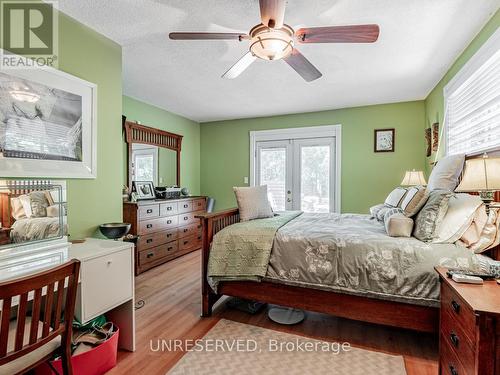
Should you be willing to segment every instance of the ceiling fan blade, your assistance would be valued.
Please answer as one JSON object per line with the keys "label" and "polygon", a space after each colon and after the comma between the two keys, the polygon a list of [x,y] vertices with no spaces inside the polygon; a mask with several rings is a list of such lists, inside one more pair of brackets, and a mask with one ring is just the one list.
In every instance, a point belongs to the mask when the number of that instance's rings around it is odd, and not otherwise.
{"label": "ceiling fan blade", "polygon": [[286,57],[283,60],[295,70],[305,81],[310,82],[315,80],[321,77],[322,73],[308,60],[295,48],[294,48],[290,54]]}
{"label": "ceiling fan blade", "polygon": [[173,32],[169,34],[169,38],[173,40],[234,40],[232,39],[241,41],[243,39],[247,39],[248,35],[241,33],[222,33],[200,32]]}
{"label": "ceiling fan blade", "polygon": [[374,43],[378,38],[380,29],[378,25],[374,24],[369,24],[367,25],[337,26],[324,27],[302,28],[298,30],[295,34],[299,42],[304,43]]}
{"label": "ceiling fan blade", "polygon": [[241,58],[227,71],[222,75],[222,78],[231,79],[233,79],[237,77],[253,63],[253,62],[258,58],[251,53],[252,52],[248,52]]}
{"label": "ceiling fan blade", "polygon": [[261,17],[262,24],[271,28],[275,28],[277,29],[283,27],[286,2],[285,0],[259,0]]}

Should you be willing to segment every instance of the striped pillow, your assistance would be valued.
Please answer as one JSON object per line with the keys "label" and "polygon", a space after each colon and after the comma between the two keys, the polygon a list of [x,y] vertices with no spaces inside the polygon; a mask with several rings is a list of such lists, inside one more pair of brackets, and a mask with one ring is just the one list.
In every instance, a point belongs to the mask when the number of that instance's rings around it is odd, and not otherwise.
{"label": "striped pillow", "polygon": [[384,203],[386,206],[393,207],[399,207],[404,197],[407,192],[407,188],[397,187],[389,194]]}
{"label": "striped pillow", "polygon": [[429,197],[429,193],[427,189],[423,186],[416,186],[408,189],[406,194],[401,202],[400,206],[404,211],[404,212],[407,217],[411,217],[418,213],[418,212],[424,205]]}

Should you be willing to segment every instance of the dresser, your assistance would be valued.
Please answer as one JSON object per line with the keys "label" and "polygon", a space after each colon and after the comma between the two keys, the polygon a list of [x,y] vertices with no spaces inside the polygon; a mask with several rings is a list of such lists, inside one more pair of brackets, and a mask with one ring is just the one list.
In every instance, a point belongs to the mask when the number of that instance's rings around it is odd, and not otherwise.
{"label": "dresser", "polygon": [[202,244],[200,220],[195,217],[198,213],[204,213],[206,209],[206,197],[198,196],[178,199],[155,200],[134,202],[123,202],[123,219],[132,225],[130,233],[137,236],[135,255],[135,274],[137,275],[151,268],[185,254],[200,249]]}
{"label": "dresser", "polygon": [[441,286],[440,333],[439,341],[440,347],[439,364],[440,374],[459,375],[500,375],[500,286],[494,280],[486,282],[482,285],[477,285],[457,283],[447,277],[445,268],[437,267],[436,270],[440,276]]}

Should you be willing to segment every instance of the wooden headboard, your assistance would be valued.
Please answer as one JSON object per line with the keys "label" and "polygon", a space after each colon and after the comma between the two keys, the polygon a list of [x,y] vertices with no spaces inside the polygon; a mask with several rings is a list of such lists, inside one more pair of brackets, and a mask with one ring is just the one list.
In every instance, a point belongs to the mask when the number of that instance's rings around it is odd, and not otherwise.
{"label": "wooden headboard", "polygon": [[52,182],[49,180],[8,180],[4,182],[0,188],[0,218],[2,227],[7,228],[11,227],[15,220],[11,214],[11,208],[10,199],[33,191],[48,190],[52,186]]}

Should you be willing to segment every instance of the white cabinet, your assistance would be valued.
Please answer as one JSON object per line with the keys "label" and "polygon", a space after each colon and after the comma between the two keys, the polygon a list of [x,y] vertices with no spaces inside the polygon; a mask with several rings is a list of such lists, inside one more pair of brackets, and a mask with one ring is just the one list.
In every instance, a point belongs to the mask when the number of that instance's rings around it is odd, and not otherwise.
{"label": "white cabinet", "polygon": [[81,261],[80,272],[80,280],[76,302],[75,315],[80,322],[84,323],[103,313],[120,328],[120,347],[133,351],[135,346],[134,278],[133,247],[132,243],[117,241],[92,239],[88,238],[84,243],[72,245],[69,252],[69,259],[75,258]]}

